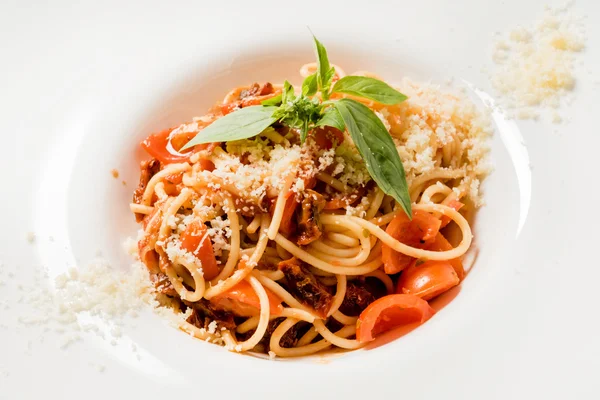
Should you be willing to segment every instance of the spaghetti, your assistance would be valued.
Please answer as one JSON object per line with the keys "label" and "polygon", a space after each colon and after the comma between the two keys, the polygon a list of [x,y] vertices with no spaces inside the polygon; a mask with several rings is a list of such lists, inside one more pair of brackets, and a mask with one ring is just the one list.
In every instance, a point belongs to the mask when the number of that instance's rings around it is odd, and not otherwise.
{"label": "spaghetti", "polygon": [[[142,163],[142,174],[130,208],[144,228],[138,244],[140,259],[146,264],[158,296],[187,318],[181,329],[201,339],[225,345],[229,350],[262,352],[284,357],[304,356],[332,348],[358,349],[379,332],[390,328],[381,323],[395,318],[393,308],[420,310],[421,323],[429,317],[428,300],[452,288],[465,277],[460,257],[470,248],[472,237],[470,225],[461,212],[479,205],[479,180],[485,172],[482,166],[486,128],[477,124],[480,118],[462,99],[405,81],[404,89],[412,93],[409,101],[394,106],[358,99],[376,113],[389,131],[404,162],[413,212],[411,220],[393,198],[383,192],[372,180],[348,133],[327,126],[314,129],[304,144],[300,144],[298,130],[277,123],[254,138],[195,146],[189,151],[180,151],[184,144],[212,122],[236,110],[279,96],[283,86],[267,84],[235,88],[203,117],[149,137],[141,144],[153,158]],[[461,233],[457,244],[453,247],[445,237],[450,228]],[[304,77],[315,72],[316,64],[305,64],[300,71]],[[343,70],[336,66],[336,80],[344,76]],[[337,92],[332,98],[348,97]],[[374,76],[361,71],[360,76]]]}

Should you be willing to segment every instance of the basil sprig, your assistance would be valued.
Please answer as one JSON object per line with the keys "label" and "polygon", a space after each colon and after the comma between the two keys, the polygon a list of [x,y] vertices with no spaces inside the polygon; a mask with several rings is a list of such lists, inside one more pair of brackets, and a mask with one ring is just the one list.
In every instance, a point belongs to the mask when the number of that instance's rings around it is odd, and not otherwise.
{"label": "basil sprig", "polygon": [[315,44],[317,60],[317,76],[318,88],[321,93],[323,100],[328,100],[330,93],[330,86],[332,81],[335,74],[335,70],[334,67],[331,67],[329,61],[326,49],[318,39],[313,35],[313,37]]}
{"label": "basil sprig", "polygon": [[305,141],[309,131],[315,127],[317,122],[321,119],[321,113],[322,107],[318,99],[302,95],[298,96],[295,95],[293,86],[287,81],[285,81],[282,96],[282,104],[273,112],[273,118],[283,124],[300,130],[300,139],[302,144]]}
{"label": "basil sprig", "polygon": [[304,143],[308,135],[314,128],[329,126],[343,131],[347,129],[364,161],[370,174],[382,191],[391,196],[398,202],[410,218],[412,214],[411,205],[404,169],[397,150],[389,133],[379,118],[370,108],[355,100],[347,98],[329,100],[333,93],[347,94],[387,105],[394,105],[403,102],[407,97],[382,81],[370,77],[348,76],[339,79],[332,85],[336,69],[330,65],[326,49],[313,35],[317,60],[317,71],[303,80],[301,94],[296,95],[293,86],[285,80],[282,93],[265,101],[259,106],[244,107],[218,119],[201,131],[180,150],[184,150],[199,144],[214,142],[224,142],[249,138],[257,135],[276,122],[300,130],[300,142]]}

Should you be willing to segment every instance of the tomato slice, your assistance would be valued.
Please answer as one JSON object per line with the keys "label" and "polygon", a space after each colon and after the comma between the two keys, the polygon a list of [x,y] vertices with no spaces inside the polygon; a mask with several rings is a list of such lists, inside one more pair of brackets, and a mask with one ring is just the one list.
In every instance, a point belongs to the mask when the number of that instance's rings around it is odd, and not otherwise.
{"label": "tomato slice", "polygon": [[220,111],[224,116],[234,111],[239,108],[257,105],[261,105],[263,101],[265,101],[278,96],[281,92],[279,89],[271,93],[263,95],[255,95],[243,98],[243,99],[232,102],[231,103],[221,104],[217,106]]}
{"label": "tomato slice", "polygon": [[378,299],[369,305],[360,315],[357,323],[356,340],[362,343],[371,341],[378,335],[384,332],[403,325],[414,323],[423,324],[435,314],[435,310],[424,300],[417,296],[408,294],[391,294]]}
{"label": "tomato slice", "polygon": [[403,271],[397,283],[397,293],[410,294],[417,296],[425,300],[431,299],[439,295],[457,285],[461,281],[450,262],[444,260],[440,261],[429,260],[421,263],[416,261]]}
{"label": "tomato slice", "polygon": [[[295,211],[299,203],[296,200],[296,198],[293,192],[289,192],[289,196],[286,200],[282,217],[279,230],[286,235],[291,234],[296,228],[296,224],[294,220]],[[271,204],[270,211],[272,217],[275,209],[276,202],[276,198],[274,198]]]}
{"label": "tomato slice", "polygon": [[[227,291],[213,297],[210,301],[216,308],[230,311],[239,316],[254,316],[259,314],[260,310],[260,299],[252,287],[247,281],[243,280]],[[265,288],[269,301],[270,315],[280,315],[283,310],[282,301],[274,294],[269,290]]]}
{"label": "tomato slice", "polygon": [[[297,208],[300,203],[298,202],[294,193],[290,192],[286,201],[279,230],[286,235],[293,233],[296,229],[297,225],[294,218]],[[305,189],[311,189],[315,186],[316,182],[315,176],[310,178],[303,178]],[[274,213],[276,202],[276,197],[272,203],[270,211],[272,216]]]}
{"label": "tomato slice", "polygon": [[[433,242],[427,245],[427,250],[436,251],[447,251],[453,249],[452,245],[448,241],[443,235],[442,233],[438,233]],[[465,273],[461,259],[458,257],[447,261],[451,264],[459,279],[462,281],[465,275]]]}
{"label": "tomato slice", "polygon": [[349,204],[350,206],[350,200],[345,198],[334,198],[332,199],[327,201],[324,207],[324,210],[335,210],[347,207]]}
{"label": "tomato slice", "polygon": [[307,189],[313,189],[315,186],[317,182],[317,178],[314,175],[307,178],[303,178],[305,191]]}
{"label": "tomato slice", "polygon": [[211,171],[212,172],[215,168],[215,166],[213,162],[207,159],[202,158],[198,161],[201,170]]}
{"label": "tomato slice", "polygon": [[334,144],[340,145],[344,140],[344,136],[343,132],[336,128],[327,126],[325,127],[319,127],[313,130],[311,135],[309,137],[316,143],[318,147],[328,150],[332,148]]}
{"label": "tomato slice", "polygon": [[[197,145],[191,149],[180,152],[179,150],[188,142],[195,137],[198,131],[185,133],[176,135],[176,137],[170,138],[171,133],[175,128],[170,128],[149,136],[141,142],[141,147],[149,154],[158,160],[163,164],[186,162],[195,153],[201,150],[214,148],[217,144],[215,143],[209,143]],[[201,160],[202,169],[213,170],[215,165],[207,160]]]}
{"label": "tomato slice", "polygon": [[169,138],[171,131],[176,128],[171,128],[149,136],[144,140],[141,143],[142,148],[153,157],[157,159],[164,164],[183,162],[188,161],[195,149],[192,149],[179,154],[175,149],[169,151],[168,147],[170,143]]}
{"label": "tomato slice", "polygon": [[360,186],[351,193],[346,195],[342,195],[341,197],[336,197],[332,198],[326,202],[324,209],[327,210],[334,210],[346,207],[355,203],[364,196],[366,190],[366,186]]}
{"label": "tomato slice", "polygon": [[191,253],[199,259],[202,264],[203,275],[206,280],[212,279],[218,275],[219,269],[216,258],[214,254],[211,241],[207,234],[207,227],[203,224],[197,221],[192,221],[180,236],[181,244],[183,249]]}
{"label": "tomato slice", "polygon": [[[461,209],[464,205],[464,204],[456,200],[452,200],[448,202],[447,206],[452,208],[457,211]],[[441,226],[440,228],[446,227],[452,220],[451,218],[445,215],[441,215]]]}
{"label": "tomato slice", "polygon": [[[398,214],[388,225],[386,232],[396,239],[403,243],[412,247],[423,248],[428,244],[434,241],[439,231],[441,225],[441,221],[430,213],[420,210],[415,210],[410,221],[405,213]],[[384,264],[384,269],[387,274],[392,274],[400,272],[412,262],[414,258],[398,252],[383,243],[382,248],[382,260]]]}

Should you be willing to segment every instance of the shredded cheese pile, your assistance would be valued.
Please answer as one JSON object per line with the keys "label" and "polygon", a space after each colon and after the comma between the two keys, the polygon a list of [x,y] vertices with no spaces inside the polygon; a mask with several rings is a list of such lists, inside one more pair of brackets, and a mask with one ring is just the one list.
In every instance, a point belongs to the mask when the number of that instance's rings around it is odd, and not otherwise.
{"label": "shredded cheese pile", "polygon": [[[486,142],[494,131],[488,113],[482,113],[466,96],[456,93],[449,93],[441,89],[439,85],[416,83],[405,77],[398,86],[409,98],[399,106],[399,118],[390,114],[386,108],[381,109],[381,113],[398,149],[406,174],[409,187],[420,177],[443,168],[463,171],[464,175],[459,185],[453,189],[457,192],[463,192],[478,206],[483,204],[480,188],[480,178],[490,172],[491,167],[486,156],[490,148]],[[444,152],[461,155],[445,159]]]}
{"label": "shredded cheese pile", "polygon": [[562,101],[574,88],[576,83],[575,62],[578,55],[585,47],[585,36],[581,19],[570,12],[568,7],[556,9],[547,8],[542,19],[530,27],[519,27],[511,31],[506,35],[499,35],[493,47],[493,60],[496,65],[495,71],[490,77],[492,85],[499,95],[499,105],[508,111],[509,116],[524,119],[537,119],[540,115],[540,111],[545,110],[551,114],[553,123],[561,122],[562,118],[558,112]]}
{"label": "shredded cheese pile", "polygon": [[79,268],[72,268],[52,281],[42,268],[34,268],[34,278],[30,284],[19,283],[17,272],[7,271],[7,268],[0,268],[0,281],[4,284],[13,284],[17,286],[18,298],[0,304],[5,310],[18,305],[20,309],[15,328],[22,328],[35,331],[41,339],[45,333],[58,334],[58,346],[64,349],[81,340],[88,334],[96,335],[108,341],[113,345],[117,345],[125,328],[132,326],[133,322],[142,312],[151,310],[166,318],[173,325],[180,326],[187,317],[185,314],[175,314],[161,306],[157,300],[154,287],[150,281],[145,266],[138,261],[124,271],[113,267],[106,260],[97,259]]}

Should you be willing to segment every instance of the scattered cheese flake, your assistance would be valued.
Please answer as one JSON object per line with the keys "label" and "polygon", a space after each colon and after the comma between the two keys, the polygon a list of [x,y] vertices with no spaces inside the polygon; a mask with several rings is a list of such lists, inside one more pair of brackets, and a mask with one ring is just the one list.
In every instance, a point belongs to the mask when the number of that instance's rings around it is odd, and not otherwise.
{"label": "scattered cheese flake", "polygon": [[215,334],[217,330],[217,322],[213,320],[213,321],[210,322],[208,326],[208,332],[211,334]]}
{"label": "scattered cheese flake", "polygon": [[135,258],[139,257],[138,256],[138,243],[139,239],[135,241],[132,237],[127,237],[123,243],[123,248],[126,253],[131,256]]}
{"label": "scattered cheese flake", "polygon": [[318,171],[325,171],[329,166],[333,164],[334,160],[335,152],[335,148],[330,148],[332,149],[324,150],[318,159],[318,168],[317,166]]}
{"label": "scattered cheese flake", "polygon": [[29,232],[26,234],[26,238],[29,243],[33,243],[35,241],[36,237],[35,233],[33,232]]}
{"label": "scattered cheese flake", "polygon": [[[143,310],[151,310],[168,318],[169,322],[178,327],[183,325],[191,310],[186,314],[175,314],[172,310],[165,307],[157,300],[154,286],[151,282],[146,267],[138,261],[128,270],[113,268],[105,260],[95,260],[80,268],[72,268],[55,279],[53,287],[48,285],[48,275],[40,268],[34,268],[34,279],[28,283],[22,283],[22,294],[18,300],[26,309],[14,322],[30,330],[39,330],[41,336],[49,332],[59,335],[58,346],[62,349],[67,349],[76,343],[82,341],[86,335],[93,334],[106,340],[112,345],[117,345],[124,334],[124,329],[132,325],[132,320]],[[6,271],[0,264],[0,275],[6,274],[14,276],[12,272]],[[30,341],[26,351],[30,351],[32,345]],[[7,307],[3,301],[0,306]],[[136,350],[134,344],[131,349]]]}
{"label": "scattered cheese flake", "polygon": [[[239,193],[239,197],[244,198],[246,202],[259,207],[263,198],[267,194],[271,197],[276,197],[277,193],[282,189],[285,177],[291,172],[300,177],[311,178],[315,173],[312,160],[312,150],[309,145],[302,147],[298,145],[285,146],[280,144],[270,145],[267,141],[259,138],[235,141],[226,143],[227,152],[221,152],[211,158],[216,167],[206,181],[216,178],[219,179],[226,185]],[[220,183],[211,182],[208,186],[216,188]]]}
{"label": "scattered cheese flake", "polygon": [[193,254],[187,251],[181,247],[181,243],[179,239],[174,239],[169,241],[164,249],[168,257],[171,262],[178,262],[178,260],[182,260],[189,264],[199,264],[200,262]]}
{"label": "scattered cheese flake", "polygon": [[220,215],[210,221],[211,228],[208,229],[207,232],[211,239],[213,247],[213,250],[216,256],[219,257],[223,254],[223,251],[228,251],[230,248],[230,240],[232,232],[230,226],[229,228],[230,223],[229,219],[223,219]]}
{"label": "scattered cheese flake", "polygon": [[498,104],[508,111],[509,116],[524,119],[534,119],[539,117],[542,110],[553,111],[551,122],[558,123],[563,119],[555,112],[568,100],[567,96],[575,86],[575,62],[577,54],[584,48],[585,42],[584,30],[580,18],[572,14],[568,6],[560,9],[548,8],[541,19],[532,27],[517,27],[506,35],[498,37],[494,45],[492,58],[497,68],[490,77],[492,85],[499,95]]}

